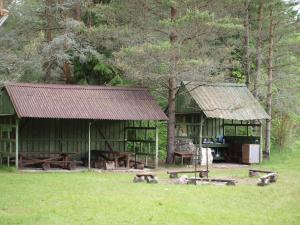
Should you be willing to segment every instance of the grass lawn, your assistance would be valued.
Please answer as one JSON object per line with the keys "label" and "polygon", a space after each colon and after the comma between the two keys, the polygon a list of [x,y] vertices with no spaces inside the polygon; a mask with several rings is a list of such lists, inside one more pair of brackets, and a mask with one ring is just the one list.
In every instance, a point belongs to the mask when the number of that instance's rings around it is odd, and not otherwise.
{"label": "grass lawn", "polygon": [[[216,225],[221,224],[257,224],[261,225],[276,224],[285,225],[300,224],[300,144],[290,154],[273,154],[272,160],[258,167],[279,171],[279,177],[278,182],[265,187],[259,187],[255,185],[219,186],[207,185],[203,186],[183,185],[177,185],[164,183],[156,184],[132,183],[133,174],[123,173],[102,173],[90,172],[68,173],[26,173],[11,171],[4,169],[0,170],[0,225],[17,224],[106,224],[126,224],[130,225],[153,224],[168,224],[172,225],[179,224],[212,224]],[[235,176],[247,178],[248,168],[243,169],[225,169],[212,172],[211,176]],[[162,172],[158,174],[160,179],[167,179],[167,175]]]}

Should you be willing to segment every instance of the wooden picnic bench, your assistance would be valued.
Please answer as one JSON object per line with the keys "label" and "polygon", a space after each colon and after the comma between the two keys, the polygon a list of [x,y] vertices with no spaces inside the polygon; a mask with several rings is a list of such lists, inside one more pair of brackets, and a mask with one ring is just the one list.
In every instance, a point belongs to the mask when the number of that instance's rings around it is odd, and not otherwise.
{"label": "wooden picnic bench", "polygon": [[91,152],[94,158],[95,156],[96,158],[96,160],[100,157],[104,159],[104,160],[109,162],[113,161],[115,165],[115,167],[117,167],[119,166],[119,162],[122,161],[124,162],[127,168],[129,168],[133,153],[131,152],[124,152],[112,151],[96,150],[92,150]]}
{"label": "wooden picnic bench", "polygon": [[191,151],[175,151],[173,154],[173,162],[174,164],[176,160],[176,156],[177,157],[181,158],[181,163],[183,166],[184,159],[190,159],[190,161],[192,160],[194,153]]}
{"label": "wooden picnic bench", "polygon": [[190,170],[186,171],[182,170],[183,171],[167,171],[167,174],[169,174],[169,177],[172,178],[178,178],[178,174],[191,173],[199,173],[199,177],[201,178],[206,177],[208,176],[209,170],[208,171],[206,170]]}
{"label": "wooden picnic bench", "polygon": [[277,180],[277,175],[278,177],[277,173],[269,173],[259,178],[259,180],[257,184],[259,186],[264,186],[269,184],[270,183],[275,183]]}
{"label": "wooden picnic bench", "polygon": [[76,168],[76,164],[81,162],[73,160],[72,161],[67,153],[62,153],[58,155],[60,156],[48,157],[39,157],[33,158],[25,157],[24,154],[19,154],[19,167],[22,168],[26,167],[27,166],[38,166],[42,168],[43,170],[47,170],[51,168],[52,167],[59,167],[65,169],[72,170]]}
{"label": "wooden picnic bench", "polygon": [[135,183],[147,181],[147,183],[157,183],[158,181],[156,175],[152,173],[139,173],[135,175],[133,182],[135,182]]}
{"label": "wooden picnic bench", "polygon": [[259,175],[259,173],[267,173],[265,174],[274,173],[271,171],[263,170],[253,169],[249,169],[249,177],[251,177]]}

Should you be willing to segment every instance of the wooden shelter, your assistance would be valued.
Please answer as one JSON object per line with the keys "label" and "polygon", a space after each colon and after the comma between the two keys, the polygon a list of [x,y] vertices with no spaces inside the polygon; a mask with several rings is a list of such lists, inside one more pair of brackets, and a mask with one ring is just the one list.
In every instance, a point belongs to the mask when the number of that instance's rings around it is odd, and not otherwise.
{"label": "wooden shelter", "polygon": [[120,152],[131,152],[135,158],[145,159],[145,164],[149,164],[151,158],[154,166],[158,165],[158,133],[156,122],[160,120],[167,120],[166,116],[145,88],[112,87],[102,86],[89,86],[45,84],[6,83],[1,90],[0,105],[0,163],[6,161],[9,165],[13,160],[18,168],[20,155],[39,157],[57,154],[69,154],[72,159],[81,160],[86,160],[88,167],[92,167],[91,160],[93,150],[109,153]]}
{"label": "wooden shelter", "polygon": [[214,161],[218,160],[230,162],[245,162],[245,152],[250,151],[249,147],[253,144],[259,145],[259,161],[262,162],[262,120],[270,118],[260,104],[249,91],[245,85],[240,84],[222,83],[212,84],[197,82],[186,81],[181,83],[176,96],[176,132],[175,136],[178,138],[188,138],[193,140],[193,143],[202,148],[208,147],[213,149]]}

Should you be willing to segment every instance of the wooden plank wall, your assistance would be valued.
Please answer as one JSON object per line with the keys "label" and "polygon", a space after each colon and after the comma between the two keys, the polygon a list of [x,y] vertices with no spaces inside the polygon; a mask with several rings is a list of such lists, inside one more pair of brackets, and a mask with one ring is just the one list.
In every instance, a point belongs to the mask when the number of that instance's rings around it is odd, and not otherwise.
{"label": "wooden plank wall", "polygon": [[[76,155],[76,158],[81,158],[85,156],[88,151],[88,120],[58,119],[22,119],[20,122],[20,146],[19,151],[24,153],[28,152],[38,156],[45,156],[45,154],[62,153],[72,153]],[[134,130],[137,141],[133,140],[126,141],[125,127],[140,127],[155,126],[154,122],[142,121],[120,121],[100,120],[98,121],[93,121],[91,127],[91,150],[110,150],[102,136],[101,133],[105,136],[106,140],[115,151],[131,151],[140,153],[153,155],[155,152],[155,129],[149,130],[138,129]]]}
{"label": "wooden plank wall", "polygon": [[15,151],[16,138],[15,134],[16,130],[16,121],[14,116],[0,116],[0,154],[5,155],[10,154],[8,155],[13,155],[13,154]]}
{"label": "wooden plank wall", "polygon": [[11,115],[15,114],[15,111],[10,99],[6,90],[4,89],[3,89],[0,94],[0,114],[13,114]]}
{"label": "wooden plank wall", "polygon": [[[187,135],[188,137],[193,139],[194,143],[199,144],[200,126],[200,114],[186,114],[184,115],[176,115],[176,129],[178,129],[180,125],[181,126],[186,126],[187,128]],[[209,138],[207,139],[215,138],[221,136],[223,136],[223,120],[221,119],[210,119],[206,118],[203,124],[202,132],[203,138]],[[185,122],[178,122],[180,121],[179,117],[183,117],[184,116],[185,118]],[[179,136],[178,132],[176,132],[176,136]]]}
{"label": "wooden plank wall", "polygon": [[194,113],[202,111],[200,110],[198,105],[192,97],[188,92],[184,86],[181,86],[178,91],[176,95],[175,104],[176,107],[175,108],[176,113]]}
{"label": "wooden plank wall", "polygon": [[[59,119],[22,119],[20,125],[20,152],[33,152],[44,155],[46,153],[73,153],[80,158],[86,154],[88,150],[88,127],[89,121],[85,120],[75,120],[69,119],[65,120]],[[124,151],[124,121],[97,121],[92,123],[91,130],[91,149],[104,150],[109,150],[104,140],[98,131],[100,129],[108,141],[115,151]]]}

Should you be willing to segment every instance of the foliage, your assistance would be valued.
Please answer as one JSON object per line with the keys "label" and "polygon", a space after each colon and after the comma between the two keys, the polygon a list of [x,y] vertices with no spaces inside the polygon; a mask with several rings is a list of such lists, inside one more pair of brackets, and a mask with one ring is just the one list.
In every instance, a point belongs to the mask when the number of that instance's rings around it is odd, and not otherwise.
{"label": "foliage", "polygon": [[[87,84],[101,85],[106,84],[110,82],[115,78],[113,77],[119,76],[115,70],[109,65],[105,63],[103,63],[103,59],[101,57],[100,59],[95,56],[91,54],[88,54],[84,60],[82,62],[80,57],[74,57],[72,60],[74,68],[74,76],[73,81],[74,83]],[[117,80],[113,81],[116,82]]]}
{"label": "foliage", "polygon": [[[52,1],[23,0],[17,2],[11,10],[10,17],[0,29],[0,83],[10,80],[26,82],[42,82],[61,83],[66,82],[64,67],[65,63],[70,66],[71,83],[92,84],[147,86],[157,101],[165,109],[167,105],[168,86],[167,79],[174,74],[179,80],[196,80],[212,82],[233,82],[244,83],[246,79],[244,70],[245,60],[244,24],[245,18],[245,0],[210,1],[206,0],[165,0],[161,1],[153,0],[91,0],[87,1],[77,0]],[[267,74],[268,28],[270,20],[270,9],[274,11],[275,33],[273,75],[273,144],[284,146],[293,136],[290,131],[299,127],[299,122],[293,118],[300,113],[299,48],[300,44],[299,23],[299,14],[293,9],[297,1],[265,0],[262,39],[262,55],[261,78],[258,85],[258,98],[263,104],[266,99]],[[256,47],[258,35],[258,18],[259,0],[250,1],[249,10],[250,17],[249,48],[250,69],[251,76],[250,89],[253,89],[253,79],[256,68]],[[74,8],[80,3],[81,17],[76,19]],[[171,7],[177,8],[176,20],[171,20]],[[285,122],[282,115],[288,115],[290,125],[283,128]],[[170,37],[175,34],[177,38],[175,44],[170,42]],[[47,29],[52,31],[52,40],[47,38]],[[51,75],[50,80],[47,76],[47,70]],[[176,57],[176,66],[174,62],[174,53]],[[7,5],[12,1],[6,0]],[[51,17],[46,13],[48,9]],[[55,4],[46,5],[51,2]]]}

